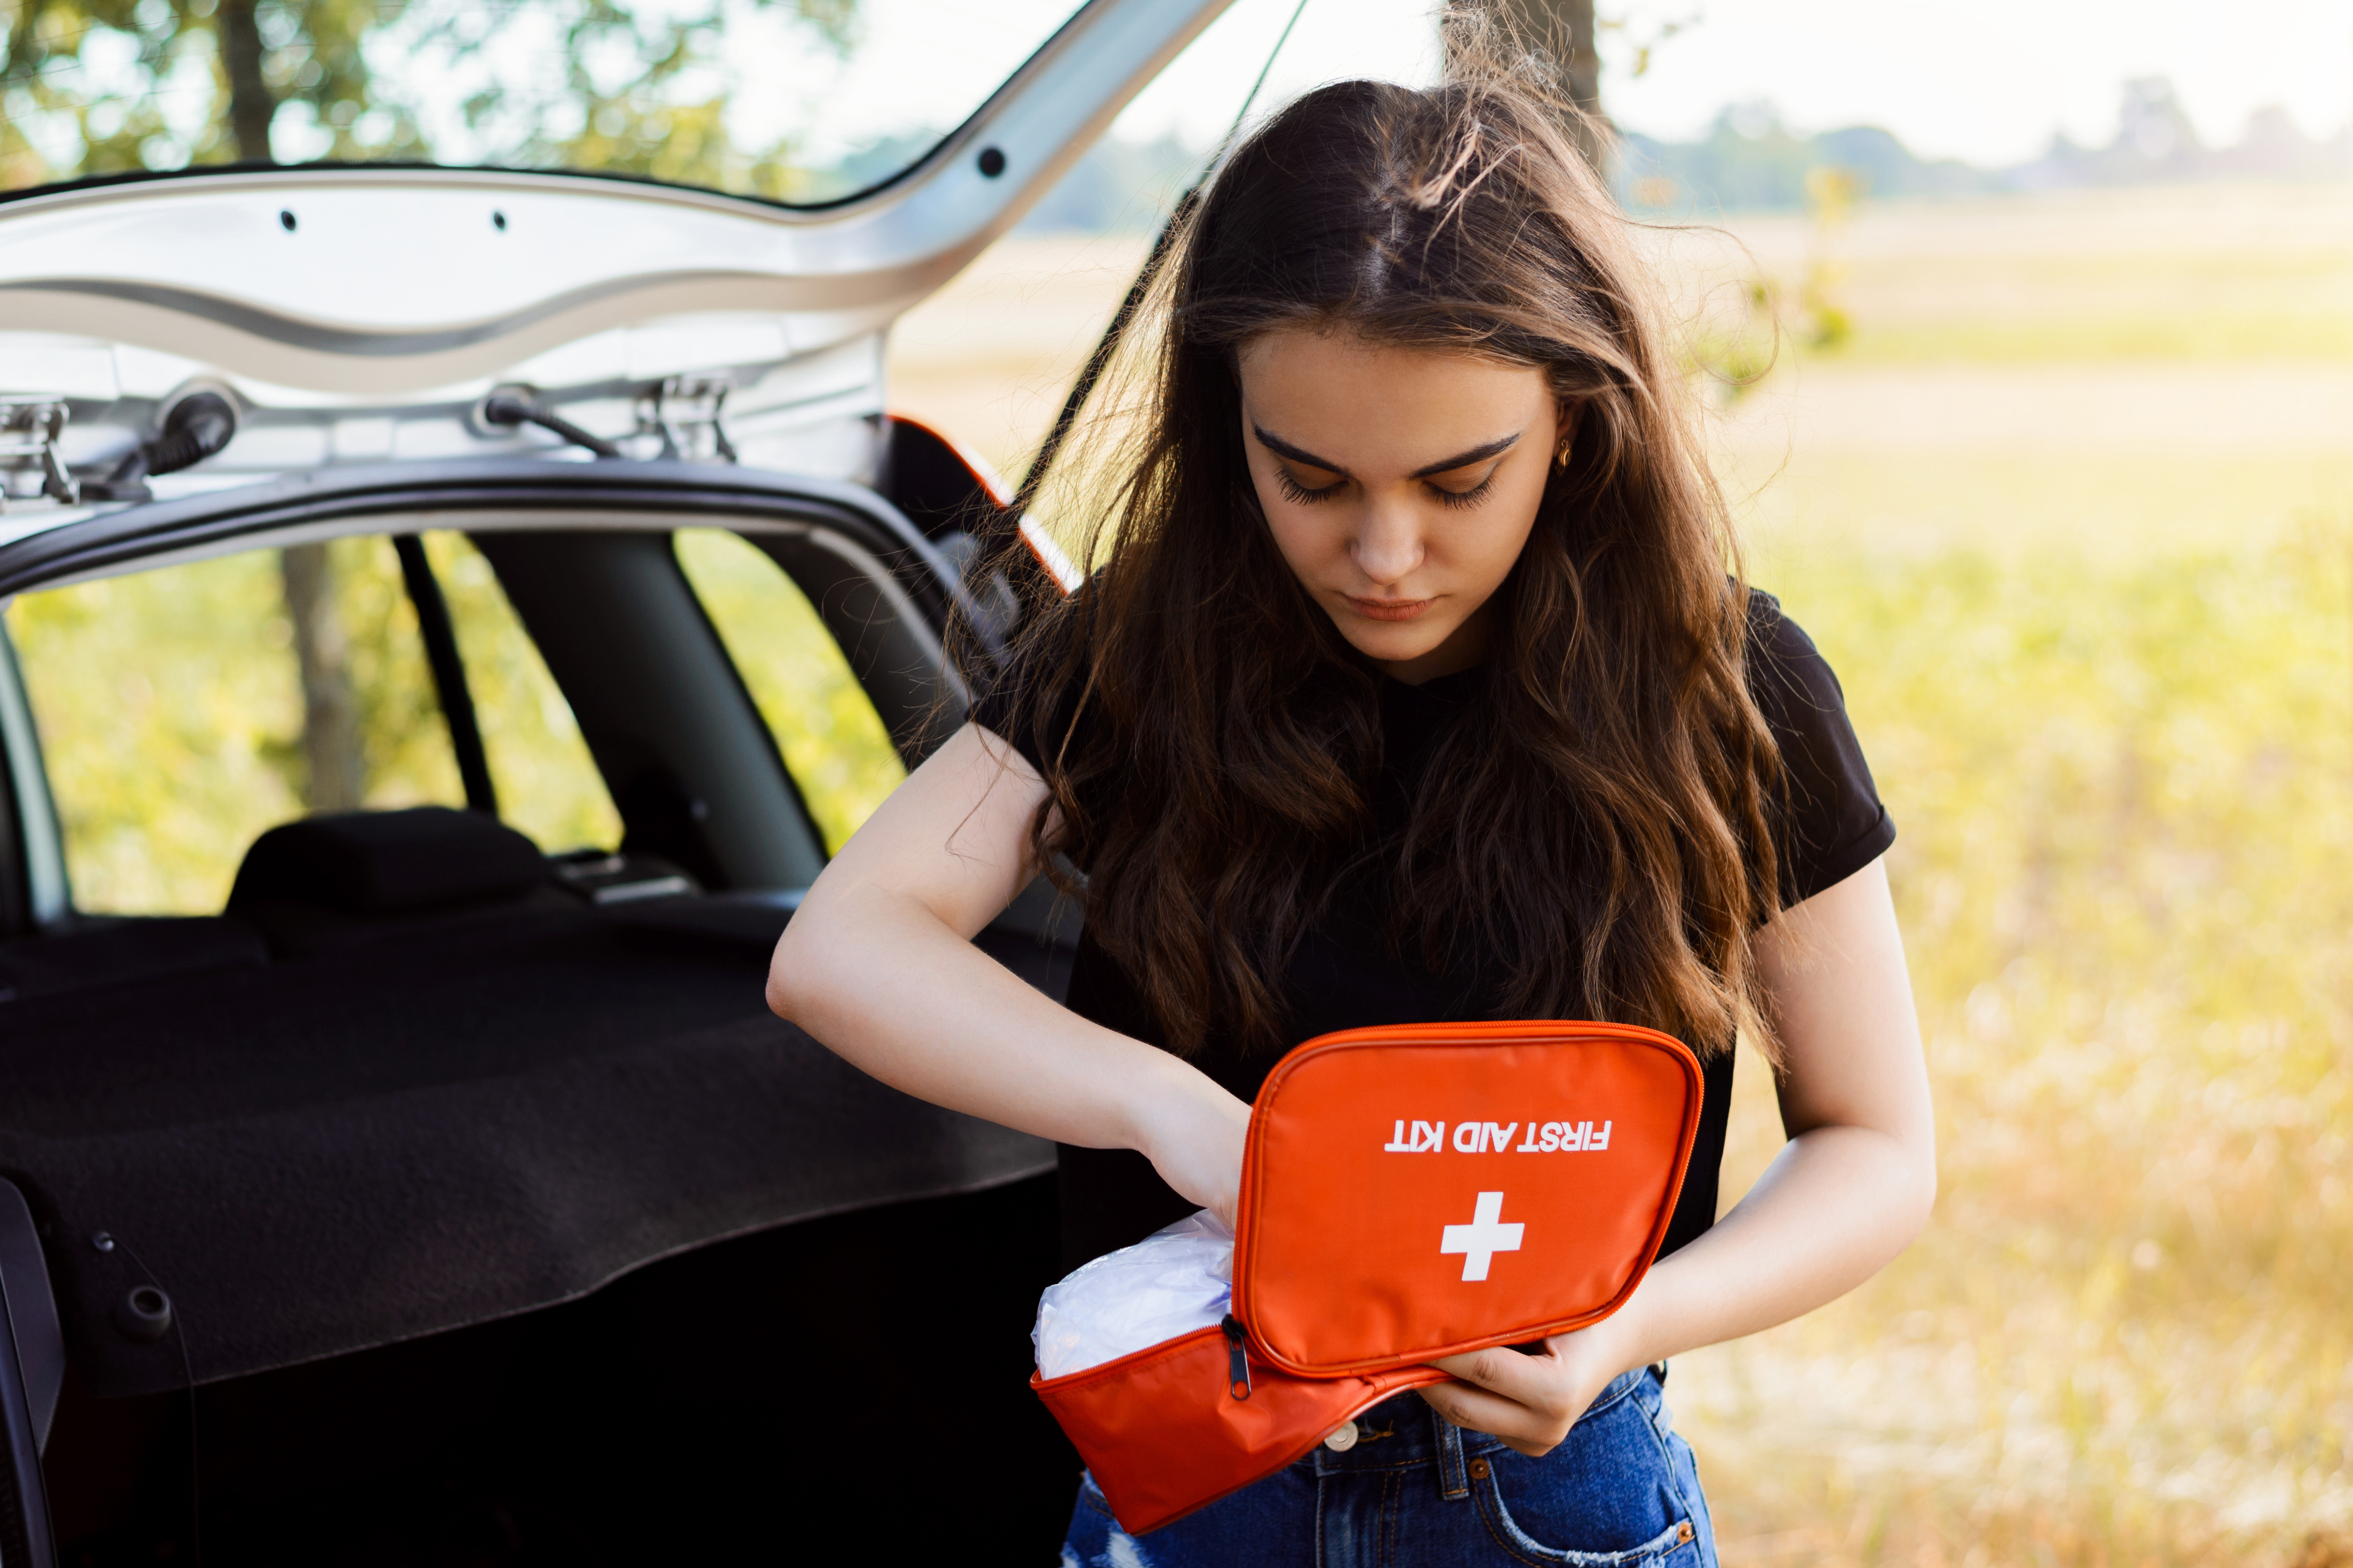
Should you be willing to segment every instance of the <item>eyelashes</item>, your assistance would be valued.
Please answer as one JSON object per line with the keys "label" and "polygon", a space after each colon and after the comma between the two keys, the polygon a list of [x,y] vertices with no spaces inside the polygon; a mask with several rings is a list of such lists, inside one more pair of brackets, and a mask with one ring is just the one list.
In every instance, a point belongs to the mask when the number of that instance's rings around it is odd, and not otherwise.
{"label": "eyelashes", "polygon": [[[1295,504],[1311,504],[1333,499],[1346,481],[1337,479],[1327,485],[1312,489],[1303,485],[1284,468],[1278,465],[1273,471],[1278,490],[1286,501]],[[1430,487],[1439,504],[1451,509],[1468,509],[1481,504],[1492,490],[1494,480],[1494,470],[1491,469],[1487,478],[1470,489],[1456,491],[1434,485]]]}
{"label": "eyelashes", "polygon": [[1481,503],[1492,489],[1493,482],[1493,474],[1492,469],[1489,476],[1470,490],[1453,491],[1434,486],[1440,505],[1451,509],[1465,509],[1474,507]]}
{"label": "eyelashes", "polygon": [[1278,490],[1287,501],[1296,504],[1309,504],[1329,499],[1335,494],[1345,481],[1337,480],[1317,489],[1310,489],[1303,485],[1284,468],[1278,465],[1274,469]]}

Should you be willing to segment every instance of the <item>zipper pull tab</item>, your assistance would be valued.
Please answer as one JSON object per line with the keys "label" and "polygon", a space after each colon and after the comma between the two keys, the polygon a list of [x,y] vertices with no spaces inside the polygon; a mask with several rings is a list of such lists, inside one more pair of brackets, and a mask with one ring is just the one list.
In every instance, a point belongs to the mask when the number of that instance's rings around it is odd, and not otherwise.
{"label": "zipper pull tab", "polygon": [[1246,1401],[1250,1397],[1252,1390],[1245,1345],[1245,1330],[1234,1316],[1229,1313],[1224,1316],[1220,1326],[1229,1342],[1229,1393],[1236,1401]]}

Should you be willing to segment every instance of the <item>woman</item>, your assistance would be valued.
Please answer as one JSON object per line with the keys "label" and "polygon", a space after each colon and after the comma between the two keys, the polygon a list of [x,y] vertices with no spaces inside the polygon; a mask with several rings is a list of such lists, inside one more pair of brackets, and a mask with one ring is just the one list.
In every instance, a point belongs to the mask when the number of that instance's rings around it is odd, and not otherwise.
{"label": "woman", "polygon": [[[1623,220],[1543,104],[1507,82],[1420,90],[1354,81],[1309,94],[1236,151],[1177,247],[1146,416],[1082,592],[1031,616],[1005,678],[825,870],[775,954],[771,1005],[866,1071],[919,1097],[1058,1140],[1070,1262],[1128,1244],[1201,1205],[1231,1218],[1251,1095],[1288,1046],[1342,1026],[1480,1017],[1599,1018],[1654,1026],[1694,1045],[1707,1075],[1703,1131],[1661,1259],[1622,1310],[1578,1332],[1440,1363],[1455,1380],[1377,1407],[1346,1453],[1325,1450],[1124,1548],[1099,1493],[1083,1483],[1065,1561],[1460,1563],[1715,1558],[1693,1460],[1659,1405],[1667,1357],[1786,1321],[1852,1289],[1909,1243],[1934,1200],[1933,1132],[1921,1051],[1881,857],[1893,838],[1829,668],[1774,603],[1725,574],[1732,548]],[[967,942],[1023,886],[1063,862],[1082,870],[1087,928],[1063,1007],[1049,1002]],[[1757,1185],[1719,1223],[1714,1210],[1737,1032],[1775,1062],[1789,1142]]]}

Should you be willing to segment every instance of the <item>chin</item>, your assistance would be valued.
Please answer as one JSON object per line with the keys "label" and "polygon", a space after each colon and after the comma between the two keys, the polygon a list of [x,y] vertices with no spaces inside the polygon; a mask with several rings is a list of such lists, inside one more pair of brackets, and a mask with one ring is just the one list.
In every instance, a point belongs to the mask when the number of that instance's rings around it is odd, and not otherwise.
{"label": "chin", "polygon": [[1359,621],[1353,628],[1344,628],[1344,636],[1356,649],[1368,658],[1382,663],[1401,663],[1419,658],[1436,650],[1446,640],[1445,632],[1416,625],[1409,627]]}

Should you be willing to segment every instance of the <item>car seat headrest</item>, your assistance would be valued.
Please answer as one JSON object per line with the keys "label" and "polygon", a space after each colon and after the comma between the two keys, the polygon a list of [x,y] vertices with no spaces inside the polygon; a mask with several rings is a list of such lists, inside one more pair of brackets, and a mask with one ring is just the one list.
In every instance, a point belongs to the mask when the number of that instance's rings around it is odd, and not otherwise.
{"label": "car seat headrest", "polygon": [[530,839],[483,814],[438,806],[322,815],[272,827],[254,842],[242,861],[228,902],[229,909],[268,900],[301,900],[358,915],[389,915],[517,898],[547,881],[546,862]]}

